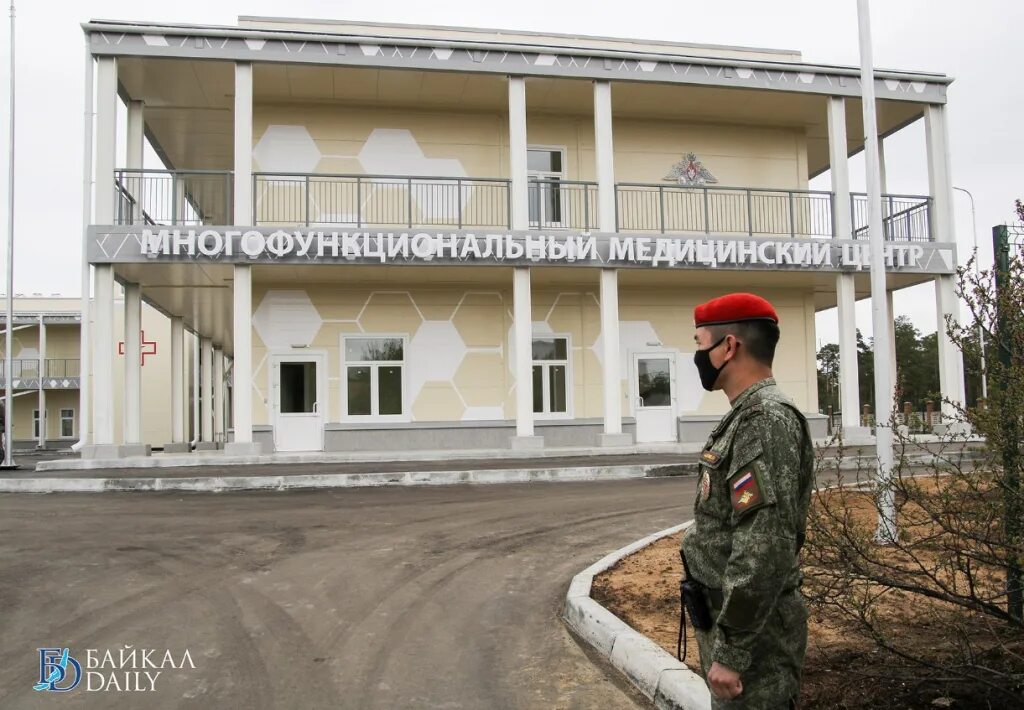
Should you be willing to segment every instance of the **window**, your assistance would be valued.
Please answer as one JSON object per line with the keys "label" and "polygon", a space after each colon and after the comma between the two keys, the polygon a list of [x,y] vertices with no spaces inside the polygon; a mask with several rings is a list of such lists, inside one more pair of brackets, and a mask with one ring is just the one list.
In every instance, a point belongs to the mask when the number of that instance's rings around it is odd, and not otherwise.
{"label": "window", "polygon": [[405,414],[403,376],[404,354],[404,339],[400,337],[346,337],[343,344],[347,415],[351,417],[377,417],[400,418]]}
{"label": "window", "polygon": [[60,409],[60,437],[74,437],[74,428],[75,414],[74,409]]}
{"label": "window", "polygon": [[553,415],[568,415],[568,339],[564,337],[533,338],[533,373],[533,411],[538,414]]}
{"label": "window", "polygon": [[527,164],[530,183],[529,196],[529,206],[531,227],[538,228],[561,226],[563,222],[562,213],[562,191],[560,183],[564,178],[564,155],[562,149],[530,148],[527,153]]}
{"label": "window", "polygon": [[39,438],[40,424],[39,417],[40,419],[40,411],[37,409],[33,409],[33,438]]}

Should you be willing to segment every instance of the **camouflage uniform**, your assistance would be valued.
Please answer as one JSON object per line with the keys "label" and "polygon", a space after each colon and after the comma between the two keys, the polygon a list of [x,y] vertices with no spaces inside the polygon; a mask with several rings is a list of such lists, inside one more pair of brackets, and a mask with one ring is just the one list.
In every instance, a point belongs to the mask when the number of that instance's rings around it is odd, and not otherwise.
{"label": "camouflage uniform", "polygon": [[692,576],[709,587],[714,627],[709,632],[696,632],[704,676],[715,661],[740,673],[744,692],[731,702],[712,698],[713,708],[788,708],[796,704],[807,637],[807,614],[799,589],[802,580],[797,552],[804,536],[813,476],[813,449],[805,418],[769,377],[749,387],[735,399],[731,410],[711,433],[701,458],[701,476],[695,509],[695,524],[684,537],[683,548]]}

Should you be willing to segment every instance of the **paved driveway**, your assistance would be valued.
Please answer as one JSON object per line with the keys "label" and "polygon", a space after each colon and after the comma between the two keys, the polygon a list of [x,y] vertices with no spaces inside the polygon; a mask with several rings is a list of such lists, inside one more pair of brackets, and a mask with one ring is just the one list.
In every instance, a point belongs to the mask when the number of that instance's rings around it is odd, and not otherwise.
{"label": "paved driveway", "polygon": [[[338,490],[280,493],[0,496],[0,707],[135,708],[630,708],[642,705],[631,690],[592,661],[556,618],[571,576],[612,549],[689,517],[695,482],[689,477],[597,482]],[[60,697],[31,690],[39,675],[38,646],[66,646],[86,666],[85,649],[146,649],[171,650],[175,666],[187,648],[196,668],[163,668],[152,692],[86,692],[86,683]],[[92,678],[93,686],[134,682],[109,665]]]}

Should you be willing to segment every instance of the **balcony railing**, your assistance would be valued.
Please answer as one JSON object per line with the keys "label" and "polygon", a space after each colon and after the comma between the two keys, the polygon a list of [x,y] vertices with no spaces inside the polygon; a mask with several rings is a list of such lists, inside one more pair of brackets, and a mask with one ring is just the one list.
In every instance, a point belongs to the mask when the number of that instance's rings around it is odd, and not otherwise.
{"label": "balcony railing", "polygon": [[[44,378],[76,378],[80,376],[80,359],[75,359],[47,358],[44,363]],[[12,360],[12,371],[14,379],[40,379],[40,360],[36,358],[20,358]],[[0,356],[0,380],[6,377],[6,361]]]}
{"label": "balcony railing", "polygon": [[256,173],[254,177],[254,225],[279,224],[323,225],[359,228],[367,226],[443,226],[459,228],[508,227],[510,208],[509,180],[496,178],[462,178],[328,174],[300,175],[276,173]]}
{"label": "balcony railing", "polygon": [[831,193],[816,191],[778,191],[742,188],[704,187],[686,187],[674,185],[620,183],[617,187],[617,210],[619,231],[661,232],[761,236],[830,237],[834,234]]}
{"label": "balcony railing", "polygon": [[[511,225],[511,185],[509,179],[373,175],[255,173],[252,224],[366,228],[383,227],[400,228],[509,229]],[[620,183],[615,186],[616,230],[623,232],[772,237],[830,238],[835,235],[834,199],[829,191],[779,190],[709,186],[691,187],[669,184]],[[233,224],[232,173],[228,171],[117,170],[115,224]],[[529,229],[590,231],[598,228],[597,183],[554,179],[533,179],[528,182]],[[930,197],[886,194],[883,198],[884,237],[890,241],[932,241]],[[867,237],[867,197],[856,193],[851,196],[853,239]]]}
{"label": "balcony railing", "polygon": [[139,224],[179,225],[230,224],[234,222],[232,210],[232,173],[228,171],[190,170],[150,170],[120,169],[115,172],[115,225]]}
{"label": "balcony railing", "polygon": [[[882,204],[883,230],[886,241],[904,242],[911,241],[932,241],[931,220],[931,199],[925,196],[903,195],[883,195]],[[868,202],[867,195],[855,192],[851,197],[853,221],[853,239],[867,239],[869,235],[868,222]]]}

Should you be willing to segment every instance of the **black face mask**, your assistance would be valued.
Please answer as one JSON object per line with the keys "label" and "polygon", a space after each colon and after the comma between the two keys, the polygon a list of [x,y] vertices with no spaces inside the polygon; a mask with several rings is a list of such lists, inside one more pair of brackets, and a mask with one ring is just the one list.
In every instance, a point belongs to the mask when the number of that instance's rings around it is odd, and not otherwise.
{"label": "black face mask", "polygon": [[712,391],[720,373],[728,362],[717,368],[711,363],[710,356],[710,352],[719,346],[725,340],[727,336],[723,337],[707,349],[697,350],[694,354],[694,360],[703,388],[708,391]]}

